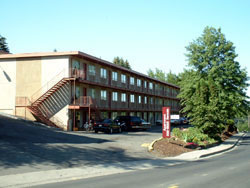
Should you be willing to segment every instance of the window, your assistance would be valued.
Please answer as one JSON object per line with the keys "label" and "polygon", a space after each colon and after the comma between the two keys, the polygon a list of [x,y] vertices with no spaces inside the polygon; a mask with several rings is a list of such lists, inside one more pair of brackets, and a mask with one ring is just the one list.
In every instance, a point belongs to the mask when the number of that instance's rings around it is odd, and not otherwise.
{"label": "window", "polygon": [[100,75],[101,77],[106,79],[107,77],[107,73],[106,69],[102,68],[101,69]]}
{"label": "window", "polygon": [[95,98],[95,89],[90,89],[90,96],[93,98]]}
{"label": "window", "polygon": [[118,79],[117,74],[118,76],[117,72],[112,72],[112,79],[113,81],[117,81],[117,77]]}
{"label": "window", "polygon": [[101,100],[106,100],[107,98],[107,94],[106,90],[101,90]]}
{"label": "window", "polygon": [[138,96],[138,103],[141,104],[141,96]]}
{"label": "window", "polygon": [[144,88],[147,88],[147,81],[144,81]]}
{"label": "window", "polygon": [[126,93],[122,93],[121,96],[121,100],[122,102],[126,102]]}
{"label": "window", "polygon": [[114,101],[118,101],[118,93],[117,92],[113,92],[112,95],[112,100]]}
{"label": "window", "polygon": [[137,79],[137,86],[140,87],[141,87],[141,80],[139,79]]}
{"label": "window", "polygon": [[154,104],[152,96],[150,99],[150,103],[151,105]]}
{"label": "window", "polygon": [[133,94],[131,94],[130,97],[130,102],[133,103],[135,102],[135,99]]}
{"label": "window", "polygon": [[121,75],[121,81],[122,83],[126,83],[126,75],[122,74]]}
{"label": "window", "polygon": [[144,104],[147,104],[147,97],[145,95],[144,100]]}
{"label": "window", "polygon": [[130,84],[133,85],[134,85],[134,77],[130,77]]}
{"label": "window", "polygon": [[94,76],[96,72],[95,70],[95,66],[91,65],[88,66],[89,72],[88,70],[89,74],[90,75]]}
{"label": "window", "polygon": [[153,83],[151,81],[149,84],[149,89],[153,89]]}

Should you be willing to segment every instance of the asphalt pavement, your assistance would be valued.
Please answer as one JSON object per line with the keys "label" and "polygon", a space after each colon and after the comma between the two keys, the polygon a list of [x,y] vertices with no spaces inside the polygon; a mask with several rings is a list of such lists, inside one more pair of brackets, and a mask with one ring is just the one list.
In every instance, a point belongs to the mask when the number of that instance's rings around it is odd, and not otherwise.
{"label": "asphalt pavement", "polygon": [[7,118],[0,115],[0,183],[0,187],[21,187],[73,180],[122,173],[132,172],[161,167],[170,167],[174,165],[183,164],[189,161],[195,160],[206,156],[231,149],[240,138],[242,134],[237,135],[230,139],[223,145],[207,150],[191,152],[174,158],[159,159],[147,152],[147,147],[141,147],[147,145],[154,140],[161,137],[161,127],[154,127],[149,131],[125,132],[121,134],[112,134],[114,135],[100,133],[96,134],[92,133],[76,132],[66,132],[44,126],[38,126],[34,123],[18,119]]}
{"label": "asphalt pavement", "polygon": [[237,147],[230,151],[221,155],[189,162],[183,162],[179,164],[169,165],[151,169],[134,171],[125,173],[97,177],[78,180],[76,179],[71,181],[51,184],[41,185],[38,187],[45,188],[49,187],[52,188],[81,187],[90,188],[95,187],[110,188],[145,187],[145,188],[149,187],[180,188],[201,188],[222,187],[233,188],[237,187],[244,188],[250,188],[250,134],[248,133],[238,145]]}

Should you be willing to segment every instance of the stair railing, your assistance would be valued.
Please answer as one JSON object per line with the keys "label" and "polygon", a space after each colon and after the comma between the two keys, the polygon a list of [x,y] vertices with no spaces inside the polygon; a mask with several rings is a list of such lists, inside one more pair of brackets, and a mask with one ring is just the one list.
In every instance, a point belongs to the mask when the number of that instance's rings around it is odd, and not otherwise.
{"label": "stair railing", "polygon": [[66,76],[65,73],[65,69],[64,69],[60,72],[49,81],[45,84],[31,96],[31,100],[32,104],[34,102],[40,97],[44,94],[56,84],[63,78]]}

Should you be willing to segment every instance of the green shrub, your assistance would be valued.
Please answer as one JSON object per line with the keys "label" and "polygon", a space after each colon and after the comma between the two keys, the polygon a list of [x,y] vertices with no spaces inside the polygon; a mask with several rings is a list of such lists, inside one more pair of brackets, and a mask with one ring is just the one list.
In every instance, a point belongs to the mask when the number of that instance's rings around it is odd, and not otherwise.
{"label": "green shrub", "polygon": [[248,127],[248,122],[246,121],[240,121],[237,123],[237,127],[240,132],[245,131],[250,131]]}
{"label": "green shrub", "polygon": [[185,130],[181,130],[177,128],[174,128],[172,132],[172,135],[176,137],[181,140],[185,141],[186,142],[191,142],[195,143],[199,145],[205,145],[215,143],[216,141],[200,131],[200,129],[193,127],[192,127]]}

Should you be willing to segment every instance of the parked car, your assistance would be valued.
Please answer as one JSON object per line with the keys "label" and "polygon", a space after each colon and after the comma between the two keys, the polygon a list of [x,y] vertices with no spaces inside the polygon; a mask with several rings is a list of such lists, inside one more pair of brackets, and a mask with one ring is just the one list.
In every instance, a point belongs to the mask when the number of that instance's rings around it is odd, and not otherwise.
{"label": "parked car", "polygon": [[170,121],[171,125],[180,125],[181,124],[181,120],[179,119],[171,119]]}
{"label": "parked car", "polygon": [[162,120],[158,120],[156,121],[156,125],[157,125],[161,126],[162,124]]}
{"label": "parked car", "polygon": [[146,129],[151,128],[151,124],[149,123],[147,123],[143,122],[141,118],[136,116],[117,116],[114,121],[116,122],[114,123],[120,124],[123,130],[138,129]]}
{"label": "parked car", "polygon": [[151,123],[146,121],[143,119],[141,119],[141,123],[143,127],[146,127],[151,128]]}
{"label": "parked car", "polygon": [[181,117],[180,120],[181,120],[181,124],[189,124],[189,122],[187,118],[183,117]]}
{"label": "parked car", "polygon": [[122,130],[121,126],[110,119],[104,119],[104,120],[94,123],[93,127],[93,131],[94,129],[95,133],[98,133],[100,130],[100,132],[104,132],[112,134],[114,132],[122,132]]}

